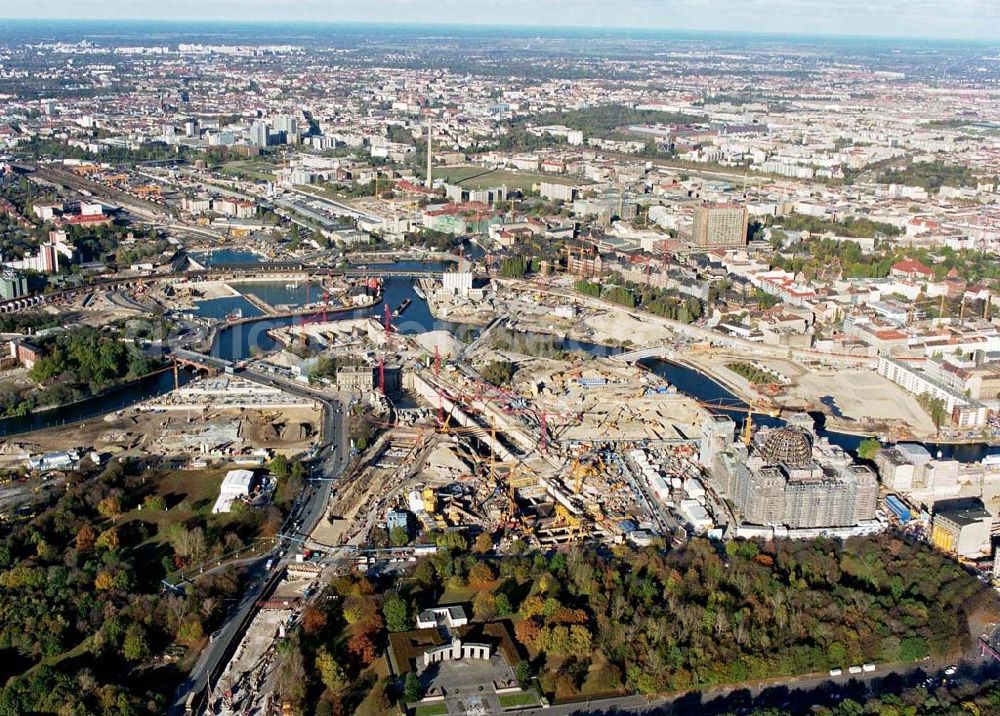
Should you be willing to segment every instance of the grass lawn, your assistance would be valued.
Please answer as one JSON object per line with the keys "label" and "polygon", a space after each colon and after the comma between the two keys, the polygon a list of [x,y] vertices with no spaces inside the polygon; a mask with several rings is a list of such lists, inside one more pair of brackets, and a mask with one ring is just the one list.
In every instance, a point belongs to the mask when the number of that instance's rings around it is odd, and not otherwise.
{"label": "grass lawn", "polygon": [[209,542],[209,550],[215,549],[230,531],[237,531],[244,541],[243,549],[227,548],[223,555],[226,560],[248,556],[256,551],[253,542],[259,535],[259,530],[248,529],[238,513],[213,514],[211,510],[218,495],[226,470],[176,470],[157,475],[150,494],[156,494],[164,498],[167,510],[139,509],[138,506],[117,518],[116,524],[121,530],[142,529],[146,531],[145,538],[133,547],[133,553],[138,564],[149,565],[150,569],[138,569],[136,577],[139,581],[159,580],[162,558],[171,555],[170,534],[177,526],[189,525],[193,522],[203,525]]}
{"label": "grass lawn", "polygon": [[185,502],[191,511],[201,511],[210,507],[218,496],[221,484],[227,470],[211,469],[203,470],[177,470],[166,473],[158,481],[155,491],[165,499],[167,506],[171,509]]}
{"label": "grass lawn", "polygon": [[443,702],[439,703],[421,704],[414,707],[414,712],[415,716],[443,716],[448,713],[447,705]]}
{"label": "grass lawn", "polygon": [[444,605],[461,604],[470,603],[477,591],[468,587],[457,587],[449,583],[441,597],[438,603]]}
{"label": "grass lawn", "polygon": [[544,182],[556,184],[576,185],[590,183],[574,178],[512,170],[491,170],[487,168],[478,166],[437,167],[434,172],[434,177],[443,179],[449,183],[457,183],[468,189],[480,189],[504,185],[510,189],[531,190],[533,185]]}
{"label": "grass lawn", "polygon": [[268,170],[273,169],[272,165],[262,163],[242,162],[231,162],[222,167],[222,173],[247,179],[251,179],[269,182],[276,180],[276,175]]}
{"label": "grass lawn", "polygon": [[207,515],[210,519],[223,520],[228,519],[229,515],[211,516],[210,511],[219,493],[221,483],[225,474],[225,470],[175,470],[158,477],[154,492],[163,497],[168,509],[164,511],[141,510],[137,508],[123,514],[118,521],[120,525],[136,519],[159,526],[160,535],[152,538],[153,542],[162,540],[163,531],[168,525],[185,522],[197,514]]}
{"label": "grass lawn", "polygon": [[295,189],[320,197],[326,198],[343,200],[344,196],[329,185],[319,184],[311,185],[295,185]]}
{"label": "grass lawn", "polygon": [[537,695],[531,691],[526,691],[518,693],[504,694],[498,696],[499,702],[503,708],[511,708],[537,705],[539,702]]}

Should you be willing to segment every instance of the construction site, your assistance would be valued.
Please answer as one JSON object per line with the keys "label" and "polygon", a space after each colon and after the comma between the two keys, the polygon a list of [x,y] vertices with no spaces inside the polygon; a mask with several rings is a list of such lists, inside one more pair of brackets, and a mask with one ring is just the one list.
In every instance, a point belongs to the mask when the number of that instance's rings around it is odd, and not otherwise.
{"label": "construction site", "polygon": [[[648,543],[656,539],[671,541],[730,521],[725,505],[702,487],[696,451],[709,409],[642,368],[598,356],[572,352],[557,358],[542,358],[495,348],[488,335],[448,359],[418,340],[388,331],[369,344],[373,322],[352,334],[366,345],[364,351],[405,365],[402,394],[393,397],[393,409],[378,420],[379,437],[362,451],[357,465],[336,485],[327,520],[319,525],[312,539],[321,544],[385,547],[420,541],[423,533],[458,529],[470,534],[489,533],[502,548],[519,539],[538,547],[557,547],[585,540]],[[512,371],[509,381],[494,386],[482,377],[490,362],[508,361]]]}
{"label": "construction site", "polygon": [[50,452],[72,445],[84,447],[106,456],[157,455],[184,461],[196,467],[214,461],[236,461],[248,465],[262,465],[272,452],[295,454],[309,449],[317,438],[320,422],[320,407],[315,402],[232,376],[221,375],[192,381],[167,394],[100,417],[35,432],[5,441],[0,454],[0,467],[12,468],[23,464],[27,455]]}
{"label": "construction site", "polygon": [[274,699],[280,661],[277,649],[284,639],[296,629],[301,621],[303,608],[311,601],[322,597],[320,586],[324,568],[312,561],[291,562],[282,573],[276,573],[277,586],[270,596],[256,604],[257,609],[234,653],[214,685],[208,699],[210,712],[219,716],[240,716],[244,714],[281,714],[281,704]]}

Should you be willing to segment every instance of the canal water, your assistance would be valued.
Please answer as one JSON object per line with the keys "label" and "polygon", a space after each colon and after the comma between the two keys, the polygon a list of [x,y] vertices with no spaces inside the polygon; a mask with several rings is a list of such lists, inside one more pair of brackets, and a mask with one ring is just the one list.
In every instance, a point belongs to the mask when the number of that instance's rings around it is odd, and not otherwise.
{"label": "canal water", "polygon": [[[661,359],[643,359],[638,362],[644,367],[666,380],[678,390],[703,402],[746,409],[747,404],[727,389],[707,376],[692,368]],[[977,462],[986,455],[1000,453],[1000,447],[990,447],[984,444],[955,445],[923,443],[931,455],[954,459],[963,462]],[[855,435],[826,430],[824,413],[810,413],[816,424],[816,434],[854,454],[865,438]],[[754,413],[753,420],[756,426],[782,427],[786,422],[779,418]],[[740,426],[745,419],[747,412],[720,407],[715,411],[728,415]]]}
{"label": "canal water", "polygon": [[[140,380],[91,398],[63,406],[22,416],[0,419],[0,437],[9,436],[91,419],[101,420],[102,416],[169,392],[174,386],[173,371],[166,371]],[[191,375],[182,371],[178,375],[180,384],[185,384],[192,379]]]}
{"label": "canal water", "polygon": [[[458,338],[472,340],[479,335],[482,327],[435,319],[431,314],[426,302],[414,292],[415,278],[390,276],[385,279],[383,289],[383,303],[370,307],[331,314],[328,320],[342,320],[375,317],[382,321],[385,303],[394,311],[406,301],[411,302],[401,315],[391,318],[394,329],[407,336],[435,330],[449,331]],[[267,333],[272,329],[292,325],[301,319],[297,317],[263,317],[258,321],[225,327],[218,332],[212,348],[212,355],[227,360],[241,360],[261,352],[269,352],[277,347],[276,342]],[[264,286],[251,292],[267,302],[276,299],[288,305],[303,305],[305,301],[305,288],[286,289],[283,283],[269,287]],[[399,263],[386,265],[368,265],[372,275],[378,275],[379,269],[414,270],[428,265]],[[243,313],[245,316],[260,315],[258,311],[252,314]],[[435,263],[429,267],[440,270]]]}
{"label": "canal water", "polygon": [[243,296],[227,296],[197,301],[193,313],[198,316],[220,320],[225,320],[226,316],[238,310],[244,318],[263,316],[263,312]]}
{"label": "canal water", "polygon": [[288,282],[284,281],[242,281],[229,283],[233,288],[243,294],[250,294],[271,306],[277,308],[283,306],[301,306],[313,303],[320,303],[323,299],[323,286],[321,282],[315,281]]}
{"label": "canal water", "polygon": [[[21,433],[85,419],[117,410],[167,392],[173,388],[173,375],[168,372],[123,387],[97,398],[23,417],[0,419],[0,436]],[[222,328],[216,335],[212,348],[212,355],[227,360],[242,360],[278,347],[268,334],[269,330],[294,324],[298,317],[273,318],[265,316],[242,296],[199,301],[199,314],[221,320],[236,308],[240,308],[245,318],[261,317],[257,320]],[[383,301],[394,311],[408,299],[410,303],[400,316],[392,318],[394,329],[408,336],[436,330],[448,331],[467,344],[478,337],[483,327],[434,319],[427,304],[414,291],[416,279],[389,275],[384,282]],[[643,359],[640,364],[667,381],[681,392],[703,402],[720,404],[719,412],[728,413],[739,425],[745,419],[746,413],[724,407],[746,407],[745,403],[720,384],[691,368],[659,359]],[[253,294],[272,305],[304,306],[307,294],[304,284],[293,286],[278,282],[241,282],[236,289]],[[545,334],[523,332],[517,340],[540,341],[559,350],[578,351],[597,356],[610,356],[622,351],[618,348],[560,338]],[[968,462],[980,460],[984,455],[1000,451],[981,444],[952,446],[929,443],[925,446],[933,454]],[[395,263],[369,264],[367,270],[377,277],[381,271],[431,270],[440,271],[453,267],[453,263],[404,261]],[[817,434],[850,452],[856,452],[863,437],[825,430],[823,413],[814,413]],[[384,316],[384,304],[343,312],[331,316],[330,321]],[[235,258],[249,254],[259,261],[257,254],[226,249],[215,253],[220,263],[233,263]],[[778,418],[754,414],[756,425],[781,426],[785,422]],[[322,293],[315,281],[309,292],[310,300]]]}
{"label": "canal water", "polygon": [[263,260],[257,253],[244,249],[237,249],[225,248],[212,250],[191,252],[190,256],[196,261],[202,265],[209,267],[219,265],[249,265],[259,263]]}

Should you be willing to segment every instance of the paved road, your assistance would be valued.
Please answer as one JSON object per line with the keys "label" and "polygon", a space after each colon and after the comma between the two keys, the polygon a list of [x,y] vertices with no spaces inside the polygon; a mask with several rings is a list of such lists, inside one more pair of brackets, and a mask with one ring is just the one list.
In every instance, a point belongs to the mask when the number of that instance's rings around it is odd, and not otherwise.
{"label": "paved road", "polygon": [[[911,665],[899,665],[888,669],[884,667],[872,673],[853,676],[849,674],[834,678],[827,675],[813,675],[776,680],[745,687],[727,687],[654,698],[635,696],[590,701],[519,711],[519,716],[560,716],[572,714],[660,714],[664,716],[713,716],[730,713],[741,714],[768,707],[778,708],[793,714],[807,714],[816,705],[832,706],[847,698],[863,702],[870,695],[896,693],[921,684],[930,676],[936,685],[941,683],[946,662],[921,662]],[[995,678],[1000,672],[1000,665],[969,656],[969,660],[962,662],[954,680],[975,682],[989,676]]]}
{"label": "paved road", "polygon": [[[292,506],[281,534],[284,538],[271,552],[252,562],[248,568],[250,585],[237,604],[233,606],[223,627],[218,630],[185,681],[178,690],[169,714],[184,714],[187,696],[203,689],[211,676],[216,675],[226,662],[242,636],[245,627],[255,610],[255,603],[269,595],[279,580],[279,576],[301,548],[301,542],[325,515],[332,485],[332,481],[309,481],[302,493]],[[322,394],[305,386],[253,371],[245,371],[241,374],[250,380],[278,388],[294,394],[318,400],[323,405],[322,446],[315,460],[315,472],[326,478],[339,478],[348,463],[347,434],[345,408],[339,399]],[[265,569],[268,559],[277,559],[270,572]]]}

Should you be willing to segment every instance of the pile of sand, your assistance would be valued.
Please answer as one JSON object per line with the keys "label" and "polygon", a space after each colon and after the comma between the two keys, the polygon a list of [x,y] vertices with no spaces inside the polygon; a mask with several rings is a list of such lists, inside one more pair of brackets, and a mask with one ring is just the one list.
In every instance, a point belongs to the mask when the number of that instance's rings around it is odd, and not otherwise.
{"label": "pile of sand", "polygon": [[267,362],[280,367],[291,368],[299,366],[303,363],[301,358],[287,350],[283,350],[271,355],[266,358]]}
{"label": "pile of sand", "polygon": [[457,454],[451,446],[443,444],[435,448],[426,458],[423,473],[425,479],[432,478],[439,480],[452,480],[471,473],[474,466]]}
{"label": "pile of sand", "polygon": [[426,350],[432,353],[437,349],[443,358],[448,359],[456,357],[465,346],[447,331],[439,330],[437,331],[430,331],[416,336],[416,341]]}

